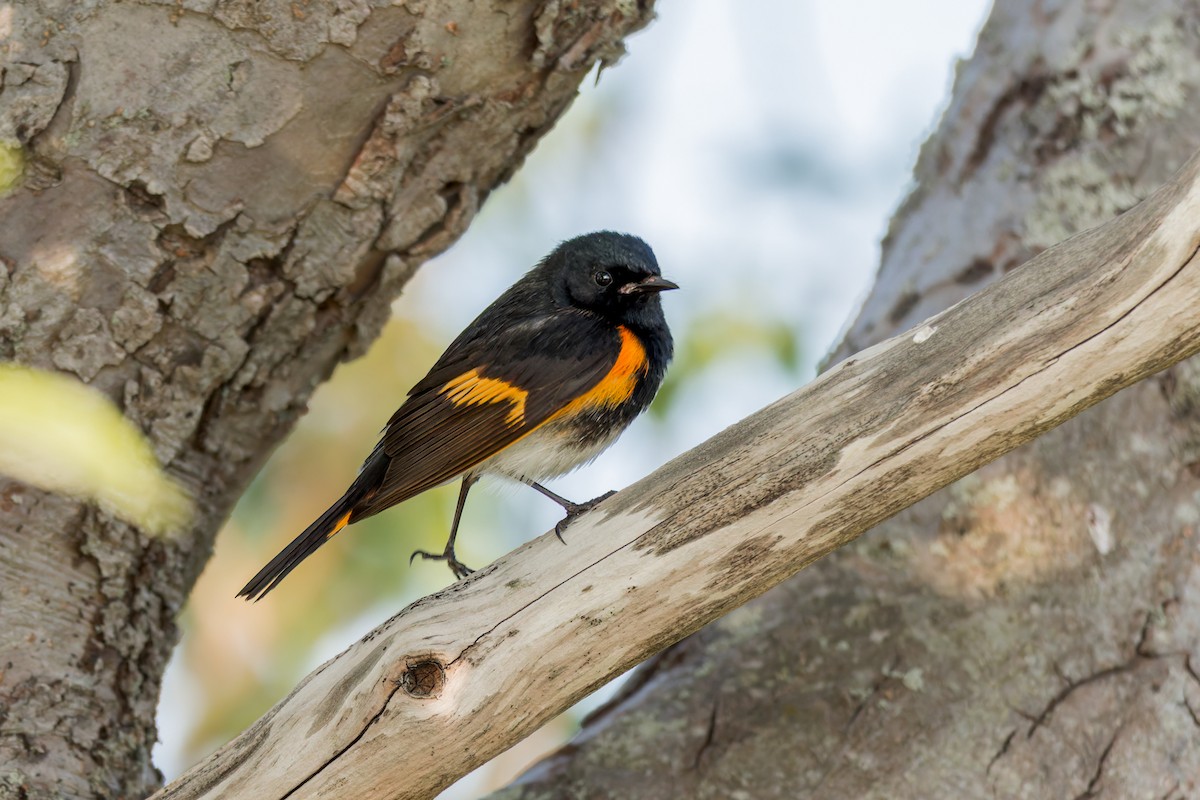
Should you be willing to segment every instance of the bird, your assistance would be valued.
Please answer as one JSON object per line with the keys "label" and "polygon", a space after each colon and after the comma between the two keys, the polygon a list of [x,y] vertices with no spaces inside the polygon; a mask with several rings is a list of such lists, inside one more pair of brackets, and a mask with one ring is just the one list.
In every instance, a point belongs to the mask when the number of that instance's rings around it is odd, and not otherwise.
{"label": "bird", "polygon": [[524,483],[560,505],[566,514],[554,529],[560,540],[567,524],[614,493],[610,492],[583,503],[572,503],[541,484],[594,460],[648,407],[662,383],[673,354],[673,342],[659,294],[680,287],[663,277],[652,249],[638,236],[601,230],[562,242],[471,322],[408,393],[345,493],[266,565],[237,594],[249,600],[260,600],[310,555],[346,527],[456,478],[462,479],[448,539],[441,554],[418,550],[411,555],[446,562],[457,580],[473,572],[456,557],[455,542],[468,493],[481,476],[494,475]]}

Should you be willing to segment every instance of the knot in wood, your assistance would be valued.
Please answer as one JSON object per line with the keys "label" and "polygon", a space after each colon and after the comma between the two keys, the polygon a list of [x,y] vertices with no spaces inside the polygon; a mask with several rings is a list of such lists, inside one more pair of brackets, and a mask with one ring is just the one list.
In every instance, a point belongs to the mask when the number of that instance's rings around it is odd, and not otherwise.
{"label": "knot in wood", "polygon": [[409,695],[415,698],[429,698],[439,696],[445,684],[445,666],[437,660],[422,660],[407,665],[399,680],[400,687]]}

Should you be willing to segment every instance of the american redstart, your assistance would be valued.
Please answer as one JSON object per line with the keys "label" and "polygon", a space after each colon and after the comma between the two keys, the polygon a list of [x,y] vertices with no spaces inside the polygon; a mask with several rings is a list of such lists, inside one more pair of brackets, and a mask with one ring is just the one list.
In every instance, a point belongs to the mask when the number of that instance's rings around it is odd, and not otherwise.
{"label": "american redstart", "polygon": [[458,477],[463,479],[448,540],[441,555],[418,550],[412,555],[445,561],[458,579],[472,572],[455,557],[454,542],[468,492],[481,475],[494,474],[526,483],[563,507],[567,516],[555,527],[559,537],[568,522],[613,493],[576,505],[537,483],[568,472],[596,458],[649,405],[661,384],[674,347],[658,293],[679,287],[662,276],[651,248],[638,237],[611,232],[596,232],[565,241],[489,306],[459,335],[388,421],[381,438],[346,493],[254,576],[238,594],[249,599],[261,598],[318,548],[345,527]]}

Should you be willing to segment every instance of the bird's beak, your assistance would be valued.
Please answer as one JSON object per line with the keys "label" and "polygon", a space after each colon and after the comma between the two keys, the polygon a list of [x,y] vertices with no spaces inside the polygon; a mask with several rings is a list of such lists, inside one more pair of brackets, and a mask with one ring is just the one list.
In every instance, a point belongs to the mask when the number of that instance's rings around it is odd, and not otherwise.
{"label": "bird's beak", "polygon": [[677,284],[660,276],[650,276],[640,281],[626,284],[620,287],[618,291],[622,294],[634,294],[653,293],[680,288]]}

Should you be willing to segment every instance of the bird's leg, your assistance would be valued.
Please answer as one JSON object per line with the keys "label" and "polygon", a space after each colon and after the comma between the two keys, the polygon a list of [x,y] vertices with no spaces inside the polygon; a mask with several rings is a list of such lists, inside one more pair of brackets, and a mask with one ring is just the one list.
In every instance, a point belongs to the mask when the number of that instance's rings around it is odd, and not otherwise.
{"label": "bird's leg", "polygon": [[565,544],[562,534],[569,524],[578,516],[593,508],[600,503],[615,494],[615,491],[611,491],[583,503],[575,503],[566,499],[534,481],[524,481],[530,486],[548,498],[559,504],[566,511],[566,516],[556,524],[555,529],[556,536]]}
{"label": "bird's leg", "polygon": [[449,537],[444,550],[441,554],[434,554],[424,550],[416,550],[410,557],[410,564],[418,556],[428,560],[441,560],[445,561],[457,579],[463,578],[475,571],[456,559],[454,546],[457,532],[470,488],[478,480],[478,476],[468,475],[463,478],[451,529]]}

